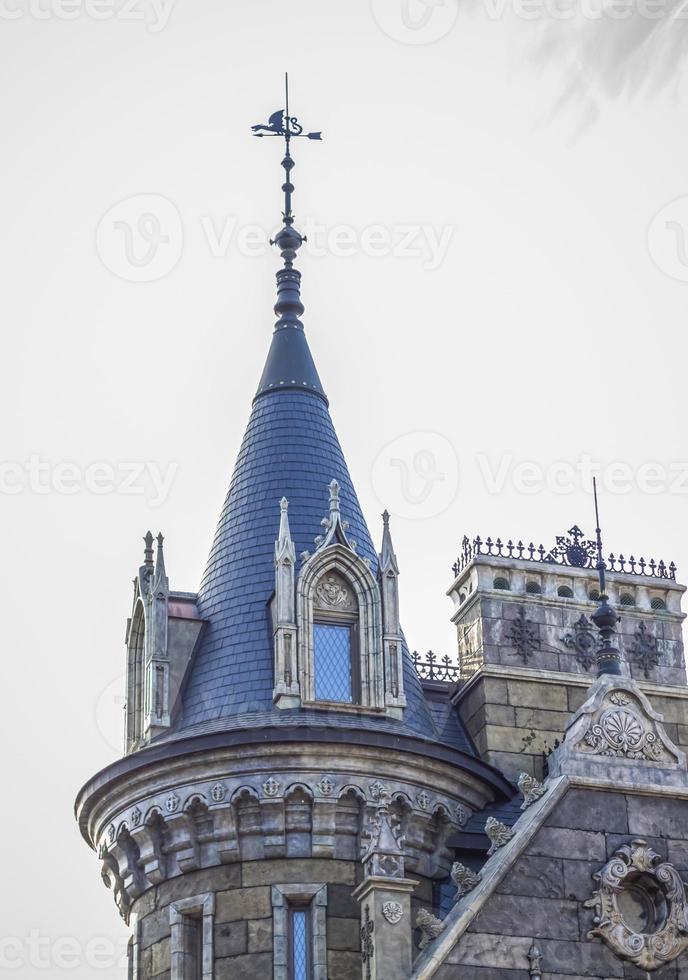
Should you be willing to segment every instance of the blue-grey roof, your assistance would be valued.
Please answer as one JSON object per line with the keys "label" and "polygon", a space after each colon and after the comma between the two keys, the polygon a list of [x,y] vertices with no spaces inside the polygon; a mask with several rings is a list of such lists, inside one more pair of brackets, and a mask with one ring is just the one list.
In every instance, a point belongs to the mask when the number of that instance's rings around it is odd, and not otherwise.
{"label": "blue-grey roof", "polygon": [[[252,723],[280,726],[305,720],[300,709],[284,710],[273,707],[273,645],[269,606],[274,589],[274,546],[279,527],[279,501],[284,495],[289,501],[289,521],[297,553],[314,548],[314,538],[322,532],[321,521],[328,513],[329,483],[335,478],[340,485],[341,510],[362,557],[368,558],[375,573],[377,557],[318,379],[317,385],[259,387],[198,594],[198,612],[208,623],[183,693],[181,714],[175,735],[246,726]],[[438,732],[418,678],[406,650],[405,681],[408,705],[402,722],[366,716],[365,726],[438,739]],[[279,352],[275,355],[275,338],[287,331],[276,331],[266,369],[271,376],[280,374]],[[301,357],[307,365],[313,363],[304,334],[297,330]],[[472,753],[471,742],[453,731],[452,744]],[[352,725],[351,715],[342,716],[342,724]],[[329,725],[336,719],[328,712]]]}

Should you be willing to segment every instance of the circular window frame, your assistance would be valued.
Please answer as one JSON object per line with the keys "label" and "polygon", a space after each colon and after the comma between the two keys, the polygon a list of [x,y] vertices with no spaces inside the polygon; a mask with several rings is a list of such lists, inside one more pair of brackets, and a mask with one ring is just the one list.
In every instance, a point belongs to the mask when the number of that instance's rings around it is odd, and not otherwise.
{"label": "circular window frame", "polygon": [[[591,898],[584,902],[584,907],[594,909],[593,926],[587,938],[600,938],[619,958],[631,962],[641,969],[649,972],[674,960],[688,947],[688,928],[685,924],[688,907],[684,883],[675,867],[662,859],[643,839],[634,839],[631,843],[622,845],[602,869],[593,876],[598,885]],[[638,932],[625,921],[618,899],[624,892],[637,889],[643,880],[650,880],[663,900],[663,915],[661,924],[652,932]],[[646,893],[651,901],[656,902],[646,889]]]}

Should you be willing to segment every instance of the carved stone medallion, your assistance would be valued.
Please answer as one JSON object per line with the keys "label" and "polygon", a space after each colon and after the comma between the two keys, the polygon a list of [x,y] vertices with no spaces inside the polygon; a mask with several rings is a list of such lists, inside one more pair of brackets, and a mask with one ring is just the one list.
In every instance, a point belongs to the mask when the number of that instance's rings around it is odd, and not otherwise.
{"label": "carved stone medallion", "polygon": [[619,848],[607,864],[593,876],[598,885],[591,898],[584,903],[585,907],[594,909],[593,927],[587,938],[599,937],[620,958],[631,962],[644,971],[653,971],[677,958],[688,946],[688,907],[684,883],[673,865],[661,861],[661,857],[640,838]]}
{"label": "carved stone medallion", "polygon": [[261,785],[266,796],[271,797],[276,796],[279,791],[281,783],[272,776],[271,776]]}
{"label": "carved stone medallion", "polygon": [[393,901],[383,902],[382,911],[385,918],[390,924],[397,924],[401,919],[403,915],[403,907],[399,902]]}
{"label": "carved stone medallion", "polygon": [[321,607],[337,609],[350,609],[354,607],[354,599],[351,593],[351,589],[341,576],[334,573],[330,573],[323,576],[315,588],[317,604]]}
{"label": "carved stone medallion", "polygon": [[227,792],[225,786],[221,783],[218,782],[212,787],[211,792],[211,796],[214,802],[218,803],[224,800]]}

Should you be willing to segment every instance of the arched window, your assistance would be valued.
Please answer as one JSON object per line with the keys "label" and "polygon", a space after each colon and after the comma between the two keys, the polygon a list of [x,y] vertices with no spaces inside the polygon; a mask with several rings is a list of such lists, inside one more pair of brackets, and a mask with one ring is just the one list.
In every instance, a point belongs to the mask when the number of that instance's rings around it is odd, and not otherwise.
{"label": "arched window", "polygon": [[542,590],[539,582],[533,580],[529,580],[526,584],[526,593],[531,594],[541,594]]}
{"label": "arched window", "polygon": [[620,594],[620,605],[625,606],[635,606],[635,599],[632,593],[625,592]]}
{"label": "arched window", "polygon": [[665,600],[660,597],[656,596],[652,597],[650,605],[652,610],[666,610],[667,606]]}
{"label": "arched window", "polygon": [[359,624],[358,603],[352,586],[337,572],[327,570],[316,583],[313,605],[313,664],[315,700],[349,703],[360,703],[360,658],[358,646],[358,628]]}
{"label": "arched window", "polygon": [[573,590],[568,586],[563,585],[558,588],[557,593],[558,596],[564,598],[573,598]]}
{"label": "arched window", "polygon": [[497,590],[510,590],[510,585],[508,579],[501,577],[496,577],[493,582],[493,588]]}
{"label": "arched window", "polygon": [[591,588],[588,593],[589,600],[594,601],[599,601],[600,597],[600,593],[598,589],[594,588]]}

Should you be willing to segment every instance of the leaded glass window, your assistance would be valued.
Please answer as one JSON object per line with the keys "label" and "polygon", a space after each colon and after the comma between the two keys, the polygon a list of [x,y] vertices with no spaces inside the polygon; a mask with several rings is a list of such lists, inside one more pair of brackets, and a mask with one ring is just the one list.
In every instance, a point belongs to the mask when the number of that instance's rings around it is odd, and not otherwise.
{"label": "leaded glass window", "polygon": [[352,703],[354,699],[355,689],[352,652],[352,627],[347,624],[325,623],[314,623],[314,666],[315,698],[319,700]]}
{"label": "leaded glass window", "polygon": [[306,908],[292,908],[290,912],[291,967],[290,980],[309,980],[309,926],[308,919],[310,911]]}

